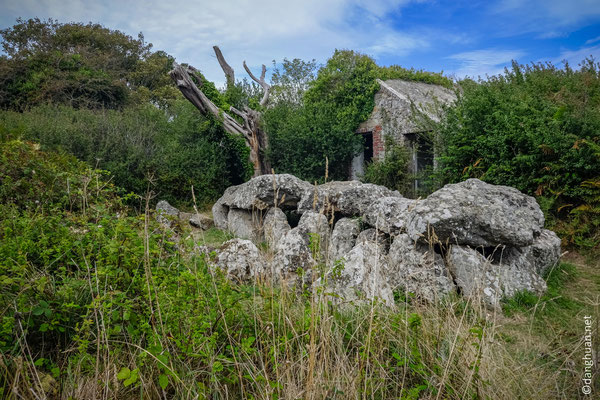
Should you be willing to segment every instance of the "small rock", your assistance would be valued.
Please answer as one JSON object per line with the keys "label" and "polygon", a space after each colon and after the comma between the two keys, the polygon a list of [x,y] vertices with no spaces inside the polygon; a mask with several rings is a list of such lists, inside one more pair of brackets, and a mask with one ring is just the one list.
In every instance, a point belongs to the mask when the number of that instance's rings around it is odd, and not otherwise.
{"label": "small rock", "polygon": [[157,203],[156,207],[157,215],[157,221],[161,224],[169,228],[173,227],[173,223],[172,218],[168,217],[173,217],[178,218],[179,214],[179,210],[171,205],[165,200],[162,200]]}
{"label": "small rock", "polygon": [[214,224],[213,220],[207,216],[202,214],[194,214],[189,218],[187,220],[191,226],[204,230],[207,230],[211,228]]}

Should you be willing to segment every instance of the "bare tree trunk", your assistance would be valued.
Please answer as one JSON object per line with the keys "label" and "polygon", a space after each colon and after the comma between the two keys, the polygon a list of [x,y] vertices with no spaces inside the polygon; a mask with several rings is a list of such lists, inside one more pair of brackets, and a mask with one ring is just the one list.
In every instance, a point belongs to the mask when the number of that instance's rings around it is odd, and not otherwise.
{"label": "bare tree trunk", "polygon": [[[170,75],[185,98],[193,104],[202,114],[214,116],[222,120],[226,131],[235,135],[242,135],[250,151],[249,159],[254,169],[254,177],[271,173],[271,167],[265,155],[268,147],[268,139],[266,134],[260,127],[261,112],[246,107],[243,111],[231,107],[229,111],[242,119],[243,123],[239,122],[229,114],[219,109],[202,91],[194,82],[190,75],[194,76],[199,80],[201,79],[194,67],[185,67],[175,63]],[[251,73],[244,60],[243,66],[253,80],[257,82],[263,89],[264,93],[260,103],[262,107],[267,104],[270,92],[270,87],[265,80],[266,68],[263,64],[260,80]],[[228,86],[235,84],[234,71],[225,60],[218,46],[214,46],[213,48],[226,77]]]}

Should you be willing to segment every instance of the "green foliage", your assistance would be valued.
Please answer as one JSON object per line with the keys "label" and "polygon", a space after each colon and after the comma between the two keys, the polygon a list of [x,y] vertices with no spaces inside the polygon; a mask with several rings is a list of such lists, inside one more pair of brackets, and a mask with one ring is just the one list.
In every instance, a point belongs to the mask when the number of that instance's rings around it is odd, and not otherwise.
{"label": "green foliage", "polygon": [[374,160],[366,165],[364,176],[360,179],[364,182],[382,185],[393,190],[397,190],[402,193],[406,193],[410,182],[408,170],[409,154],[405,146],[398,143],[391,137],[385,137],[385,154],[383,160]]}
{"label": "green foliage", "polygon": [[301,106],[304,94],[309,87],[311,82],[316,78],[317,65],[316,60],[304,61],[296,58],[292,60],[284,58],[280,68],[274,60],[273,63],[273,70],[271,78],[271,89],[270,102],[274,104],[278,104],[285,103]]}
{"label": "green foliage", "polygon": [[494,184],[509,185],[531,195],[536,195],[547,213],[547,219],[569,243],[593,245],[598,243],[598,188],[596,184],[599,178],[600,164],[598,145],[600,126],[600,67],[592,60],[586,60],[577,71],[567,65],[562,70],[550,64],[534,64],[525,66],[514,63],[512,69],[503,74],[481,82],[466,81],[462,83],[463,92],[454,108],[450,109],[440,128],[440,136],[443,150],[440,158],[442,181],[453,183],[473,176]]}
{"label": "green foliage", "polygon": [[152,175],[156,186],[152,188],[161,197],[175,203],[190,201],[192,184],[200,206],[209,203],[219,197],[226,187],[243,182],[252,173],[247,161],[248,150],[241,138],[233,137],[225,132],[218,121],[205,118],[191,105],[184,101],[177,101],[166,112],[151,105],[129,107],[121,111],[112,110],[98,111],[59,106],[41,106],[22,113],[10,112],[0,112],[0,130],[17,132],[24,138],[40,142],[45,149],[62,149],[95,166],[110,171],[115,184],[137,194],[144,194],[148,185],[147,178]]}
{"label": "green foliage", "polygon": [[163,52],[151,52],[152,45],[145,42],[142,34],[135,39],[117,30],[111,30],[98,24],[67,23],[63,24],[51,19],[44,21],[36,18],[27,20],[18,19],[14,26],[0,31],[3,49],[6,55],[0,58],[0,109],[26,110],[30,107],[48,102],[68,105],[78,108],[120,108],[129,103],[150,101],[163,105],[179,96],[178,90],[171,85],[168,75],[174,59]]}
{"label": "green foliage", "polygon": [[304,94],[302,106],[285,103],[268,110],[265,116],[266,126],[271,146],[269,155],[276,172],[287,172],[311,181],[320,180],[324,177],[326,160],[329,159],[329,175],[334,179],[344,179],[347,175],[348,166],[353,156],[359,151],[361,138],[354,133],[360,122],[367,119],[374,106],[374,95],[378,88],[375,78],[377,67],[373,60],[367,56],[351,51],[337,51],[319,71],[316,78]]}
{"label": "green foliage", "polygon": [[423,82],[425,83],[439,85],[451,89],[454,87],[453,81],[449,78],[443,75],[443,72],[437,73],[421,70],[417,70],[413,68],[407,69],[397,65],[393,65],[386,67],[379,67],[379,70],[377,74],[379,79],[383,80],[402,79],[400,80]]}
{"label": "green foliage", "polygon": [[[0,143],[0,310],[0,351],[2,355],[0,390],[4,393],[35,393],[40,397],[122,398],[145,397],[201,398],[234,396],[242,398],[359,397],[413,399],[438,396],[451,399],[500,397],[553,398],[556,391],[571,399],[568,381],[554,380],[545,368],[533,368],[535,387],[513,370],[529,371],[532,364],[515,362],[503,347],[497,348],[500,326],[467,301],[450,298],[439,308],[399,303],[397,310],[374,303],[336,306],[328,302],[325,287],[285,288],[257,282],[253,285],[236,285],[194,252],[195,242],[182,239],[175,247],[169,232],[162,231],[148,210],[138,216],[101,173],[64,154],[43,153],[35,144],[23,142],[4,134]],[[547,278],[550,290],[547,307],[564,304],[561,277],[571,269],[562,267]],[[563,349],[564,359],[556,358],[557,370],[564,371],[564,363],[573,353]],[[319,240],[311,240],[312,251],[319,253]],[[580,315],[580,303],[568,315]],[[539,309],[535,315],[554,316]],[[45,196],[36,187],[50,188]],[[217,241],[219,232],[209,234]]]}
{"label": "green foliage", "polygon": [[273,78],[276,104],[267,110],[264,117],[266,130],[269,134],[270,146],[269,157],[276,172],[281,173],[288,172],[310,181],[322,181],[325,171],[326,158],[329,162],[329,176],[335,179],[346,179],[352,158],[360,151],[362,138],[354,133],[360,123],[369,118],[374,106],[374,95],[380,89],[376,78],[414,80],[451,86],[452,82],[441,74],[436,74],[420,71],[404,69],[398,66],[380,67],[369,56],[348,50],[336,50],[332,57],[321,67],[313,81],[315,63],[296,60],[284,60],[283,71],[276,70]]}

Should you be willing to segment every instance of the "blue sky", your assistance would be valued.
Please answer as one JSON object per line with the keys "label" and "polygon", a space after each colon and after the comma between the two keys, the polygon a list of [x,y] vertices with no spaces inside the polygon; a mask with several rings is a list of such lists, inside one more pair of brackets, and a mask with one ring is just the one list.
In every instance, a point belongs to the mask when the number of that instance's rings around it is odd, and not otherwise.
{"label": "blue sky", "polygon": [[17,17],[54,18],[61,22],[98,22],[108,27],[134,35],[141,31],[156,50],[163,50],[175,56],[178,62],[187,62],[202,70],[208,78],[222,85],[224,78],[212,51],[212,45],[219,45],[228,61],[235,69],[238,77],[242,77],[242,59],[258,70],[263,62],[270,68],[272,60],[280,61],[284,58],[316,59],[324,63],[336,48],[357,50],[373,56],[380,65],[394,64],[445,73],[457,77],[474,77],[500,73],[514,59],[521,63],[550,61],[559,66],[566,58],[574,67],[586,56],[593,55],[600,61],[600,0],[501,0],[497,1],[359,0],[304,0],[298,1],[254,0],[183,1],[99,0],[0,0],[0,27],[5,28],[14,24]]}

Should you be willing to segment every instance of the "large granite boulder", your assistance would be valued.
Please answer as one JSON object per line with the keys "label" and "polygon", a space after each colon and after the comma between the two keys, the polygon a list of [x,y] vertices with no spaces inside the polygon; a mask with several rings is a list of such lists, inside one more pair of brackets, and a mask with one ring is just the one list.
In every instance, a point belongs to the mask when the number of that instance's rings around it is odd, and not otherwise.
{"label": "large granite boulder", "polygon": [[261,234],[259,217],[255,213],[243,209],[231,208],[228,213],[228,230],[237,237],[251,240],[255,242],[260,242],[262,238]]}
{"label": "large granite boulder", "polygon": [[331,235],[329,249],[329,261],[333,263],[347,255],[356,244],[356,240],[360,232],[360,227],[359,223],[356,219],[346,218],[341,218],[335,225]]}
{"label": "large granite boulder", "polygon": [[[356,245],[343,259],[343,263],[338,263],[327,276],[327,291],[334,294],[333,299],[339,302],[348,302],[364,300],[372,300],[377,299],[388,305],[392,305],[394,302],[393,292],[388,282],[388,278],[385,273],[387,269],[386,258],[381,253],[378,244],[374,242],[366,241]],[[317,284],[323,283],[319,280]]]}
{"label": "large granite boulder", "polygon": [[407,299],[413,297],[417,299],[432,303],[455,291],[455,286],[441,255],[437,253],[429,246],[412,240],[407,234],[399,234],[393,241],[388,254],[388,269],[386,273],[388,281],[393,290],[404,294]]}
{"label": "large granite boulder", "polygon": [[225,199],[229,198],[230,195],[235,191],[238,186],[231,186],[226,189],[222,197],[217,200],[213,206],[212,209],[213,218],[215,227],[222,230],[228,230],[228,221],[229,205],[225,203]]}
{"label": "large granite boulder", "polygon": [[539,237],[534,242],[532,245],[525,248],[527,258],[537,273],[543,276],[550,270],[558,264],[561,254],[561,239],[552,231],[545,229],[543,229]]}
{"label": "large granite boulder", "polygon": [[271,249],[274,249],[278,242],[291,228],[283,211],[277,207],[272,207],[266,214],[263,221],[263,232],[265,240]]}
{"label": "large granite boulder", "polygon": [[230,279],[240,282],[247,282],[252,281],[261,276],[266,272],[265,267],[265,262],[259,250],[251,241],[235,238],[224,243],[216,255],[215,265],[223,270]]}
{"label": "large granite boulder", "polygon": [[405,231],[407,222],[410,212],[415,206],[418,201],[395,196],[393,197],[383,197],[378,199],[368,206],[363,215],[364,221],[371,226],[388,234],[397,234]]}
{"label": "large granite boulder", "polygon": [[302,212],[310,210],[314,210],[319,211],[323,210],[327,215],[331,211],[338,212],[345,216],[357,216],[362,215],[371,204],[382,197],[401,197],[399,192],[391,190],[383,186],[371,184],[365,184],[358,181],[333,181],[318,186],[310,192],[307,192],[298,205],[298,211]]}
{"label": "large granite boulder", "polygon": [[410,214],[407,226],[407,232],[413,240],[428,240],[431,229],[440,241],[455,244],[491,247],[501,245],[520,247],[531,245],[540,234],[544,223],[543,213],[534,198],[526,195],[511,187],[488,184],[477,179],[470,179],[460,183],[447,185],[416,204]]}
{"label": "large granite boulder", "polygon": [[297,282],[299,275],[299,270],[301,270],[303,276],[306,281],[312,280],[311,274],[313,268],[316,264],[309,247],[308,236],[297,227],[285,233],[275,246],[274,253],[275,253],[271,263],[271,272],[273,279],[277,282],[282,282],[292,283]]}
{"label": "large granite boulder", "polygon": [[262,175],[254,178],[249,181],[237,186],[228,189],[217,203],[221,204],[228,207],[249,210],[264,210],[268,208],[276,206],[283,209],[295,209],[300,199],[304,197],[313,190],[313,186],[307,182],[288,174],[274,174],[272,175]]}
{"label": "large granite boulder", "polygon": [[387,254],[391,244],[389,236],[383,232],[379,231],[374,228],[369,228],[360,232],[356,240],[356,244],[367,242],[374,242],[379,246],[379,250],[381,254]]}
{"label": "large granite boulder", "polygon": [[486,257],[474,249],[464,246],[452,245],[448,253],[447,258],[448,266],[454,277],[456,284],[463,295],[476,298],[491,307],[499,307],[499,303],[502,298],[514,296],[518,292],[527,291],[538,294],[543,293],[546,289],[546,283],[535,270],[535,266],[528,262],[526,254],[520,249],[512,248],[507,249],[497,248],[498,254],[492,254]]}

